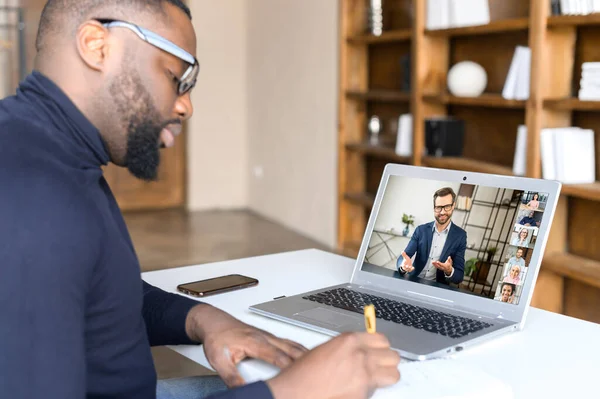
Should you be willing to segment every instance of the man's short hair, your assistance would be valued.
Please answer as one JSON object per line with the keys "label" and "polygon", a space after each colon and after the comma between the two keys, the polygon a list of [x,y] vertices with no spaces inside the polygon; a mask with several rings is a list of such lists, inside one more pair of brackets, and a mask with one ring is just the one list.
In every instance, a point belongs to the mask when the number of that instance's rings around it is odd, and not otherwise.
{"label": "man's short hair", "polygon": [[36,48],[38,52],[42,50],[47,43],[46,39],[54,34],[66,29],[72,31],[87,19],[93,16],[91,14],[101,10],[114,10],[116,15],[98,15],[95,17],[112,18],[119,15],[131,15],[131,12],[148,11],[166,15],[163,7],[165,3],[169,3],[181,9],[188,17],[191,21],[191,13],[189,9],[182,0],[49,0],[44,7],[41,17],[36,42]]}
{"label": "man's short hair", "polygon": [[449,195],[453,196],[452,197],[452,201],[454,204],[456,197],[456,195],[454,191],[451,187],[445,187],[440,189],[435,192],[433,198],[433,203],[435,207],[435,202],[438,197],[443,197]]}
{"label": "man's short hair", "polygon": [[515,253],[519,251],[523,252],[524,254],[524,248],[522,247],[518,247]]}
{"label": "man's short hair", "polygon": [[503,290],[504,286],[510,286],[511,288],[511,296],[514,295],[514,294],[516,290],[516,285],[512,283],[504,282],[501,287],[501,291]]}

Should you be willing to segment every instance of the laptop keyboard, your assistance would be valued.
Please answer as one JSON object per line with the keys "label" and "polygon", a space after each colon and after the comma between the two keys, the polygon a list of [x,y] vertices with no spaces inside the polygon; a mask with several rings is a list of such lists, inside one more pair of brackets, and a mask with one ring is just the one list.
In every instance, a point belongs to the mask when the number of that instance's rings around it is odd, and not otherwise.
{"label": "laptop keyboard", "polygon": [[453,338],[460,338],[491,326],[491,324],[476,320],[437,311],[396,301],[343,288],[339,288],[322,292],[317,294],[305,296],[302,298],[315,302],[358,313],[364,314],[364,305],[373,304],[376,310],[376,318],[385,320]]}

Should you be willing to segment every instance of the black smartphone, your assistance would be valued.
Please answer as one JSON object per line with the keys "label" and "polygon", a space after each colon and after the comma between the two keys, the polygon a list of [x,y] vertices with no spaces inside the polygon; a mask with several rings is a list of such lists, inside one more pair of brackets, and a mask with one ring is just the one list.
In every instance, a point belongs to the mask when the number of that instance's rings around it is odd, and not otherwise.
{"label": "black smartphone", "polygon": [[237,274],[233,274],[224,276],[203,280],[177,285],[178,291],[188,295],[199,297],[204,297],[221,293],[245,288],[255,286],[258,284],[258,280],[250,277]]}

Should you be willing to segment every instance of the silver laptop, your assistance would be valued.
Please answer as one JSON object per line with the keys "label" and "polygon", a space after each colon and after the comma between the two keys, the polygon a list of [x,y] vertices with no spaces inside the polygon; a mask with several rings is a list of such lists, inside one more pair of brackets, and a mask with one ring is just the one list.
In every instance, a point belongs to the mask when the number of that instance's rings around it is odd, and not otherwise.
{"label": "silver laptop", "polygon": [[385,168],[350,281],[346,283],[250,306],[250,310],[259,314],[333,336],[348,331],[365,331],[363,311],[365,305],[373,303],[377,312],[377,331],[386,335],[395,349],[407,359],[422,360],[441,357],[507,333],[523,329],[561,187],[559,182],[545,180],[389,164]]}

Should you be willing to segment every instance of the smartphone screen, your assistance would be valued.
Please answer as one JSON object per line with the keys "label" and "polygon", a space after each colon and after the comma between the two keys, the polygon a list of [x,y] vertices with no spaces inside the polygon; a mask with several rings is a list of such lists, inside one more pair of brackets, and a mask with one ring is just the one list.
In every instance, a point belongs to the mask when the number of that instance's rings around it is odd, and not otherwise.
{"label": "smartphone screen", "polygon": [[195,296],[206,296],[222,292],[253,286],[258,284],[258,280],[253,278],[237,274],[229,275],[178,285],[178,290],[183,293]]}

